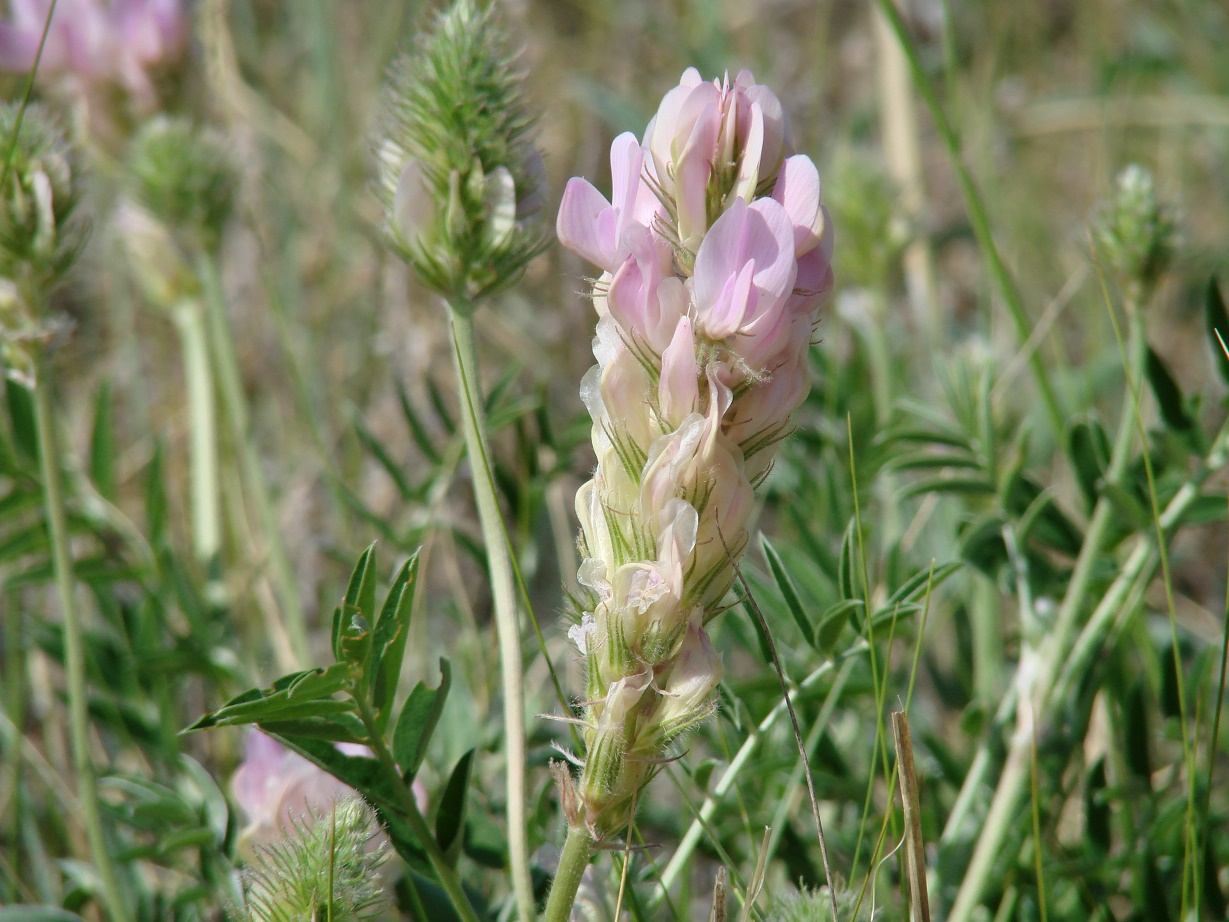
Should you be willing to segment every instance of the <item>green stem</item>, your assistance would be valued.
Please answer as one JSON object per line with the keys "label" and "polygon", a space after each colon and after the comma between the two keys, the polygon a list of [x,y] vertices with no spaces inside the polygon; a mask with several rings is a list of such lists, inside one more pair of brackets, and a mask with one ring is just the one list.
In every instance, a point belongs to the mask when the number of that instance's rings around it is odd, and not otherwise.
{"label": "green stem", "polygon": [[79,798],[89,846],[102,886],[104,904],[111,919],[118,922],[128,916],[103,828],[94,767],[90,751],[84,641],[82,625],[77,607],[60,471],[49,376],[45,359],[40,355],[35,379],[36,422],[46,511],[51,533],[55,577],[64,619],[64,666],[67,678],[71,744]]}
{"label": "green stem", "polygon": [[499,508],[489,450],[472,315],[473,305],[450,305],[455,361],[467,452],[470,459],[475,500],[490,571],[494,617],[500,657],[504,708],[509,855],[514,892],[522,922],[532,922],[536,917],[528,849],[526,803],[526,751],[521,636],[517,616],[515,582],[507,535]]}
{"label": "green stem", "polygon": [[593,851],[593,841],[587,829],[583,825],[569,827],[568,833],[560,859],[542,922],[568,922],[582,878]]}
{"label": "green stem", "polygon": [[198,273],[208,310],[209,345],[235,450],[238,456],[243,481],[250,493],[262,526],[271,569],[272,582],[284,620],[280,625],[289,641],[298,665],[311,662],[305,616],[298,595],[296,581],[286,553],[266,483],[251,435],[249,415],[224,297],[216,266],[210,257],[202,255],[198,262]]}
{"label": "green stem", "polygon": [[402,780],[402,774],[387,744],[370,707],[361,696],[355,695],[354,699],[369,739],[369,743],[376,757],[390,777],[397,780],[392,786],[397,792],[401,811],[427,857],[441,884],[463,922],[479,922],[479,917],[465,893],[457,873],[442,852],[418,806],[410,786]]}
{"label": "green stem", "polygon": [[190,489],[194,548],[199,561],[209,567],[219,550],[221,540],[216,421],[213,378],[210,368],[204,306],[196,300],[184,300],[174,308],[174,317],[181,336],[190,424]]}

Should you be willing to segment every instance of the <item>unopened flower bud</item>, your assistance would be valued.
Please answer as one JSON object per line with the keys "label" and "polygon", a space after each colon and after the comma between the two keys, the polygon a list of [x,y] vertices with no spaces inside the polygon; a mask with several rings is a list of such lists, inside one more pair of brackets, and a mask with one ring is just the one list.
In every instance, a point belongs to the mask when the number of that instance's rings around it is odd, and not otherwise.
{"label": "unopened flower bud", "polygon": [[1172,261],[1175,247],[1176,227],[1169,210],[1161,205],[1156,196],[1151,172],[1133,163],[1118,175],[1112,198],[1102,206],[1094,226],[1094,233],[1106,260],[1126,287],[1135,289],[1134,297],[1146,296]]}
{"label": "unopened flower bud", "polygon": [[158,117],[144,125],[131,144],[128,159],[132,194],[151,215],[177,237],[189,251],[199,248],[212,251],[217,248],[232,210],[236,185],[235,172],[221,140],[209,131],[197,128],[186,120]]}
{"label": "unopened flower bud", "polygon": [[236,907],[238,917],[246,922],[265,922],[272,919],[331,919],[337,922],[355,922],[376,917],[388,904],[378,872],[387,855],[387,841],[373,846],[379,827],[371,810],[357,795],[351,795],[307,816],[298,818],[285,835],[263,847],[243,874],[244,906]]}
{"label": "unopened flower bud", "polygon": [[676,220],[677,243],[693,254],[711,223],[736,199],[748,202],[769,188],[790,145],[789,125],[778,98],[765,86],[756,84],[749,70],[740,72],[732,85],[727,75],[722,81],[704,82],[693,67],[682,75],[679,86],[667,93],[646,132],[645,145],[651,153],[654,177]]}
{"label": "unopened flower bud", "polygon": [[533,124],[521,97],[520,80],[502,30],[490,6],[479,7],[470,0],[459,0],[428,29],[415,51],[393,65],[384,98],[380,139],[377,143],[378,191],[385,205],[389,245],[413,267],[423,284],[450,298],[456,309],[509,285],[545,244],[537,219],[544,197],[542,160],[527,138]]}
{"label": "unopened flower bud", "polygon": [[703,628],[693,619],[689,625],[676,661],[671,668],[665,687],[661,692],[662,698],[656,717],[663,743],[667,743],[677,736],[705,720],[713,711],[712,693],[723,677],[723,665],[721,655],[716,651]]}

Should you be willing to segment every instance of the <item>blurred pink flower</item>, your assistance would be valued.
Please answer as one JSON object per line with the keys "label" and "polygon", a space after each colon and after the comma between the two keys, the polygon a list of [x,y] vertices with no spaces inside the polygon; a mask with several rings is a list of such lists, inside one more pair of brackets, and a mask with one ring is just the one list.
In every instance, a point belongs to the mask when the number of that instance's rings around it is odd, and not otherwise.
{"label": "blurred pink flower", "polygon": [[[259,730],[251,730],[246,737],[244,759],[232,778],[231,786],[235,799],[247,816],[248,824],[241,833],[240,844],[245,850],[270,843],[292,829],[294,820],[325,812],[336,802],[356,793],[353,789]],[[340,743],[336,747],[348,756],[371,756],[366,746]],[[414,780],[413,789],[420,810],[426,811],[426,792],[420,781]]]}
{"label": "blurred pink flower", "polygon": [[[182,53],[186,42],[187,20],[183,0],[60,0],[56,3],[39,68],[40,76],[72,78],[84,93],[100,84],[118,85],[128,92],[139,111],[151,111],[157,102],[149,71],[155,67],[175,61]],[[52,7],[52,0],[10,0],[10,20],[0,24],[0,69],[18,73],[33,69],[44,26]]]}

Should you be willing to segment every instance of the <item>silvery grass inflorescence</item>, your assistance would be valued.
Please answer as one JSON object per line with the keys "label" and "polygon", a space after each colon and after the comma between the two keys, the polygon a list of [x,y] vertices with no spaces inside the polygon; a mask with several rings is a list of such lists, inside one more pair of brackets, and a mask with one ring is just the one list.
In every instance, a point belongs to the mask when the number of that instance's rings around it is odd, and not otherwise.
{"label": "silvery grass inflorescence", "polygon": [[747,72],[709,83],[691,68],[662,101],[641,142],[628,132],[612,143],[612,202],[585,180],[573,177],[565,191],[556,226],[561,243],[602,270],[591,291],[598,318],[594,350],[598,363],[584,378],[580,391],[593,420],[592,441],[599,461],[592,479],[579,490],[581,617],[569,633],[586,662],[585,761],[579,780],[557,769],[569,823],[601,843],[626,828],[638,793],[658,770],[671,743],[711,714],[723,665],[705,630],[734,581],[734,563],[747,541],[745,527],[756,488],[769,472],[777,445],[791,430],[790,416],[808,394],[807,355],[821,297],[831,288],[831,231],[814,162],[793,152],[789,122],[776,96]]}
{"label": "silvery grass inflorescence", "polygon": [[488,4],[461,0],[440,14],[433,28],[425,30],[415,50],[392,65],[386,92],[377,151],[380,174],[377,189],[388,214],[387,232],[393,249],[414,268],[422,284],[448,298],[453,308],[484,299],[509,285],[545,244],[537,217],[544,202],[544,173],[541,158],[531,140],[534,121],[523,99],[520,76],[501,24]]}

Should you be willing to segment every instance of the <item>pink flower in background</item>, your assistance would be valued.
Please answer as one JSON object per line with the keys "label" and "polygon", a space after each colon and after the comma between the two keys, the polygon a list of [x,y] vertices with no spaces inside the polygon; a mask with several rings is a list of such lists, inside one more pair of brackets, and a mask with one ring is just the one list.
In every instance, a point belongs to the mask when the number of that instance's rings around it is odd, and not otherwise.
{"label": "pink flower in background", "polygon": [[[246,737],[244,759],[232,778],[231,786],[235,799],[247,816],[248,824],[241,834],[241,845],[245,850],[270,843],[292,829],[294,820],[326,812],[336,802],[356,793],[353,789],[260,731],[252,729]],[[366,747],[352,744],[338,744],[338,749],[348,755],[369,756],[370,752]],[[426,792],[420,781],[415,780],[413,788],[420,810],[426,811]]]}
{"label": "pink flower in background", "polygon": [[[39,68],[41,77],[70,77],[83,92],[102,84],[117,85],[127,91],[139,111],[151,111],[157,102],[150,76],[151,69],[174,62],[183,53],[187,34],[187,20],[183,0],[60,0],[56,3]],[[0,24],[0,69],[17,73],[33,69],[45,23],[52,8],[52,0],[10,0],[10,20]]]}

